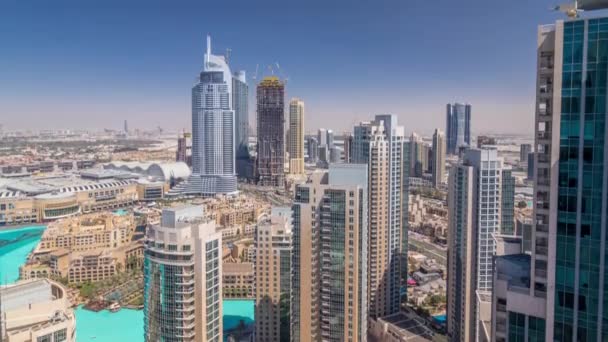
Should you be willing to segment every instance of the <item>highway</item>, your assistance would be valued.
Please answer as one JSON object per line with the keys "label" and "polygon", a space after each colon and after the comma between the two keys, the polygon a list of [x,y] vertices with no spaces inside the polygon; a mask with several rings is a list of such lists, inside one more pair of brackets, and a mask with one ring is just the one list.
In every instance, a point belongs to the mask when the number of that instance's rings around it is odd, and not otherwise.
{"label": "highway", "polygon": [[408,244],[410,251],[416,251],[428,257],[436,260],[440,264],[447,267],[447,250],[439,246],[429,242],[427,238],[421,235],[416,233],[410,232],[408,235]]}

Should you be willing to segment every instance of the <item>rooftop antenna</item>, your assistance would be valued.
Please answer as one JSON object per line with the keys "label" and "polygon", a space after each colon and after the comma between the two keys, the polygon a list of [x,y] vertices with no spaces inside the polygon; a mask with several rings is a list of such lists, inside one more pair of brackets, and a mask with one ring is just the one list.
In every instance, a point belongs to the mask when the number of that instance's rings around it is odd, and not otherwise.
{"label": "rooftop antenna", "polygon": [[226,64],[229,64],[229,60],[231,55],[231,50],[232,52],[231,48],[226,48],[225,56],[225,60]]}
{"label": "rooftop antenna", "polygon": [[207,48],[205,58],[205,63],[208,68],[209,61],[210,59],[211,49],[211,39],[209,33],[207,36]]}

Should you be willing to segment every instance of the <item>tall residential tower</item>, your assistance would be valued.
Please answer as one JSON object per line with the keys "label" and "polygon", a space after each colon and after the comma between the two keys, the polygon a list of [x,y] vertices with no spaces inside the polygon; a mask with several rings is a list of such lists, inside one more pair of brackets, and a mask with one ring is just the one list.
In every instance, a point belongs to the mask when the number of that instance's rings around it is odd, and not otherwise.
{"label": "tall residential tower", "polygon": [[408,252],[403,250],[402,236],[408,233],[403,228],[403,212],[407,205],[407,194],[403,192],[406,180],[404,176],[404,128],[398,125],[396,115],[376,115],[375,120],[371,122],[364,122],[354,128],[353,149],[353,163],[368,165],[369,182],[367,186],[369,190],[369,215],[371,219],[369,227],[369,262],[368,271],[369,315],[374,318],[382,317],[399,311],[401,299],[400,294],[401,268],[402,256]]}
{"label": "tall residential tower", "polygon": [[290,111],[289,130],[290,139],[288,139],[289,143],[288,149],[289,155],[289,174],[300,175],[304,173],[304,103],[302,100],[293,98],[290,102],[289,113]]}
{"label": "tall residential tower", "polygon": [[216,233],[214,221],[204,218],[202,206],[184,206],[163,210],[160,225],[152,225],[147,229],[145,243],[144,276],[144,333],[146,341],[199,341],[222,342],[222,244],[221,233]]}
{"label": "tall residential tower", "polygon": [[307,182],[296,186],[293,208],[294,225],[293,230],[291,321],[291,342],[340,342],[344,341],[363,342],[367,341],[367,266],[368,242],[367,217],[367,165],[337,164],[329,166],[329,171],[317,171],[312,174]]}
{"label": "tall residential tower", "polygon": [[438,188],[442,183],[445,176],[445,169],[446,147],[446,141],[444,133],[440,130],[436,129],[433,135],[432,146],[432,159],[431,163],[432,179],[432,183],[435,188]]}

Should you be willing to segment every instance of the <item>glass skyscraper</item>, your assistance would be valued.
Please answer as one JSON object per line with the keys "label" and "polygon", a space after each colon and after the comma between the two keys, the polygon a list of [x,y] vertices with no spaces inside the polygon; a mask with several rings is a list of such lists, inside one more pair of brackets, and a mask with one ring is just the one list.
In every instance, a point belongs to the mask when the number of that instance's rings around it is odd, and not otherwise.
{"label": "glass skyscraper", "polygon": [[453,104],[447,104],[446,109],[446,126],[447,148],[447,154],[458,154],[460,147],[471,147],[471,105],[469,104],[455,103]]}
{"label": "glass skyscraper", "polygon": [[[574,18],[538,27],[537,74],[534,169],[534,214],[530,260],[527,265],[520,260],[522,269],[529,269],[527,277],[510,278],[508,290],[495,293],[497,308],[493,314],[494,335],[497,341],[603,341],[608,339],[608,280],[607,263],[608,169],[604,163],[607,159],[606,132],[606,101],[608,86],[608,18]],[[510,267],[498,272],[498,279],[503,278],[514,270]]]}
{"label": "glass skyscraper", "polygon": [[284,124],[285,120],[284,107],[284,94],[285,90],[284,85],[277,77],[271,76],[263,79],[257,86],[257,164],[258,184],[265,186],[271,186],[284,187],[285,135]]}
{"label": "glass skyscraper", "polygon": [[[211,54],[211,39],[207,36],[207,48],[203,69],[199,75],[197,82],[192,89],[192,174],[183,188],[186,194],[214,195],[219,193],[224,194],[235,193],[237,189],[237,182],[235,164],[235,112],[233,108],[233,76],[224,57]],[[239,110],[244,110],[239,106]]]}

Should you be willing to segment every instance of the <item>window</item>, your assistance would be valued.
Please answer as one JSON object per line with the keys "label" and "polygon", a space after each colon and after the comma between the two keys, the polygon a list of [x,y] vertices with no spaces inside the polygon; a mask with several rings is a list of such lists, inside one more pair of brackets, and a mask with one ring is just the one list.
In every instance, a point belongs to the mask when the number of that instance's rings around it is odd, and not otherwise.
{"label": "window", "polygon": [[67,331],[65,328],[54,332],[54,342],[59,342],[66,341],[67,339]]}

